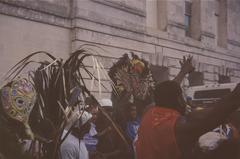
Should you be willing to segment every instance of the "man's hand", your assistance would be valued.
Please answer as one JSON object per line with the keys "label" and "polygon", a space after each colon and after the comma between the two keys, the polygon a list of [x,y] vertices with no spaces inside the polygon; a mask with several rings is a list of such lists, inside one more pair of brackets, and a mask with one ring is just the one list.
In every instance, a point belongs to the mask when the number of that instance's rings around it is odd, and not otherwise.
{"label": "man's hand", "polygon": [[181,72],[185,74],[187,74],[193,72],[195,68],[194,67],[192,63],[193,56],[191,56],[189,55],[188,57],[184,56],[182,61],[179,62],[181,66]]}
{"label": "man's hand", "polygon": [[179,83],[180,85],[183,80],[186,74],[193,72],[195,68],[194,67],[192,64],[192,59],[193,57],[189,55],[188,57],[184,56],[182,61],[180,61],[181,69],[177,76],[173,79],[175,81]]}

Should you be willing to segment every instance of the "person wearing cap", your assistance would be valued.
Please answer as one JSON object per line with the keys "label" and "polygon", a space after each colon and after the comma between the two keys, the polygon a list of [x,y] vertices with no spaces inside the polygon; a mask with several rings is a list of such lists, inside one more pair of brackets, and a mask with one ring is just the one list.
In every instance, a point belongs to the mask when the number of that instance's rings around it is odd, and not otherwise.
{"label": "person wearing cap", "polygon": [[106,98],[99,100],[99,103],[104,110],[111,116],[113,116],[113,105],[111,100]]}
{"label": "person wearing cap", "polygon": [[[116,132],[112,127],[110,121],[101,113],[100,112],[96,125],[97,125],[98,137],[99,141],[97,145],[97,154],[100,158],[109,159],[126,159],[126,150],[119,136]],[[99,104],[100,104],[102,108],[104,108],[110,117],[112,117],[112,101],[109,99],[103,99],[99,100]]]}
{"label": "person wearing cap", "polygon": [[[93,116],[89,113],[85,111],[83,112],[76,113],[78,114],[76,115],[74,114],[72,118],[76,118],[70,120],[74,122],[74,125],[71,132],[65,139],[61,145],[60,151],[62,159],[89,159],[89,155],[87,149],[83,140],[83,136],[90,130],[90,120],[92,117]],[[64,130],[63,137],[63,139],[66,135],[68,130]]]}
{"label": "person wearing cap", "polygon": [[[102,113],[99,113],[99,116],[96,122],[97,129],[99,133],[97,134],[98,138],[102,138],[100,137],[104,135],[107,134],[107,132],[111,131],[111,125],[106,118]],[[112,101],[109,99],[102,99],[98,101],[100,105],[107,113],[111,118],[112,116]]]}
{"label": "person wearing cap", "polygon": [[137,159],[178,159],[182,158],[186,159],[195,158],[192,149],[197,142],[200,136],[206,133],[215,128],[224,122],[230,115],[232,113],[240,107],[240,84],[227,96],[217,103],[210,109],[199,111],[192,112],[186,115],[185,112],[186,105],[182,95],[182,90],[180,86],[177,82],[173,81],[168,81],[160,83],[156,87],[154,93],[156,105],[148,110],[142,118],[138,133],[138,138],[136,142],[136,151]]}
{"label": "person wearing cap", "polygon": [[99,99],[99,104],[103,107],[112,107],[112,101],[110,99],[104,98],[100,100]]}

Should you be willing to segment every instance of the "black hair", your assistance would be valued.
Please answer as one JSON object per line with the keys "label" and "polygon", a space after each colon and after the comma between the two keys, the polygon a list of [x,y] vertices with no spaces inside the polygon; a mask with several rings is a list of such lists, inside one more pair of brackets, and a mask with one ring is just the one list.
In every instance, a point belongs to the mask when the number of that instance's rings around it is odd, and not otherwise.
{"label": "black hair", "polygon": [[85,101],[87,105],[93,106],[97,106],[98,104],[98,103],[94,97],[90,96],[91,97],[86,97],[86,100]]}
{"label": "black hair", "polygon": [[156,105],[162,107],[166,107],[172,109],[174,109],[181,113],[183,112],[182,107],[181,109],[181,105],[179,102],[179,97],[183,96],[182,95],[182,90],[180,86],[177,82],[173,81],[164,81],[164,82],[157,84],[154,91],[154,97]]}

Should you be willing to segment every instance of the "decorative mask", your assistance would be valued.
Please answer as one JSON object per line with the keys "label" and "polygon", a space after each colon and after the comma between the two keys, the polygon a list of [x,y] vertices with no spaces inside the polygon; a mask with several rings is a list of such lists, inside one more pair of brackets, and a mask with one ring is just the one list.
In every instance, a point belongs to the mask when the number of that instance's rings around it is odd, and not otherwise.
{"label": "decorative mask", "polygon": [[34,105],[36,100],[36,92],[32,84],[27,79],[23,79],[19,78],[18,79],[11,82],[11,85],[7,85],[2,88],[1,91],[1,99],[3,110],[6,114],[7,116],[24,124],[26,133],[32,140],[33,136],[33,135],[29,125],[28,126],[28,122],[29,116]]}
{"label": "decorative mask", "polygon": [[151,71],[150,73],[149,67],[145,61],[141,59],[140,59],[135,55],[133,54],[131,59],[126,55],[125,55],[121,58],[120,58],[118,62],[110,68],[110,76],[115,85],[117,93],[121,95],[125,91],[134,96],[134,99],[146,100],[146,99],[150,94],[150,90],[153,85]]}

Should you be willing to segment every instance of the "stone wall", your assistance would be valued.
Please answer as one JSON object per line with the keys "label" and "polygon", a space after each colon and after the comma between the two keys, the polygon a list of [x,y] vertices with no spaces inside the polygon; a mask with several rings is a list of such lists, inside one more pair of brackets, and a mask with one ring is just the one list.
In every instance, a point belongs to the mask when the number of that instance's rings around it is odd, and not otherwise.
{"label": "stone wall", "polygon": [[49,25],[37,22],[22,19],[10,16],[0,14],[0,55],[1,55],[0,62],[0,76],[2,77],[3,74],[15,64],[23,58],[31,53],[38,51],[46,51],[53,54],[53,55],[58,56],[65,58],[67,57],[70,51],[70,32],[68,29],[51,25]]}
{"label": "stone wall", "polygon": [[[167,5],[167,22],[166,31],[160,31],[158,23],[151,22],[154,26],[152,27],[146,24],[146,17],[149,17],[146,7],[147,3],[145,0],[86,0],[82,1],[76,0],[43,0],[39,1],[27,0],[18,0],[12,1],[0,0],[0,49],[1,57],[0,62],[1,66],[0,72],[1,76],[9,67],[28,53],[40,50],[44,50],[52,53],[57,56],[66,57],[72,52],[76,50],[83,44],[93,44],[99,46],[106,51],[100,50],[100,60],[107,70],[119,57],[125,53],[133,52],[146,59],[152,64],[169,67],[170,79],[174,77],[178,72],[180,68],[178,61],[184,55],[190,54],[194,56],[196,66],[198,71],[204,72],[204,83],[210,83],[217,82],[219,73],[229,68],[232,82],[239,82],[240,76],[240,44],[239,26],[238,21],[240,4],[237,0],[228,2],[228,20],[228,49],[216,46],[216,35],[215,3],[207,1],[201,1],[200,11],[201,19],[200,17],[201,31],[197,34],[201,38],[197,40],[185,36],[184,16],[184,2],[171,0]],[[111,91],[111,87],[108,81],[102,77],[107,88],[102,88],[102,97],[109,97]],[[151,5],[155,10],[152,14],[156,20],[159,16],[155,9],[162,7]],[[96,94],[99,88],[96,85],[92,91]],[[86,64],[91,67],[90,59],[86,59]],[[86,76],[85,78],[88,85],[90,85],[90,79]],[[186,79],[183,84],[188,84]]]}
{"label": "stone wall", "polygon": [[71,12],[71,2],[68,0],[0,0],[0,2],[4,4],[4,3],[14,7],[19,7],[35,11],[43,12],[44,13],[51,14],[62,17],[69,17]]}
{"label": "stone wall", "polygon": [[230,0],[232,1],[228,1],[228,27],[228,48],[232,50],[234,50],[239,53],[240,43],[240,23],[239,19],[240,13],[240,1],[236,0]]}

